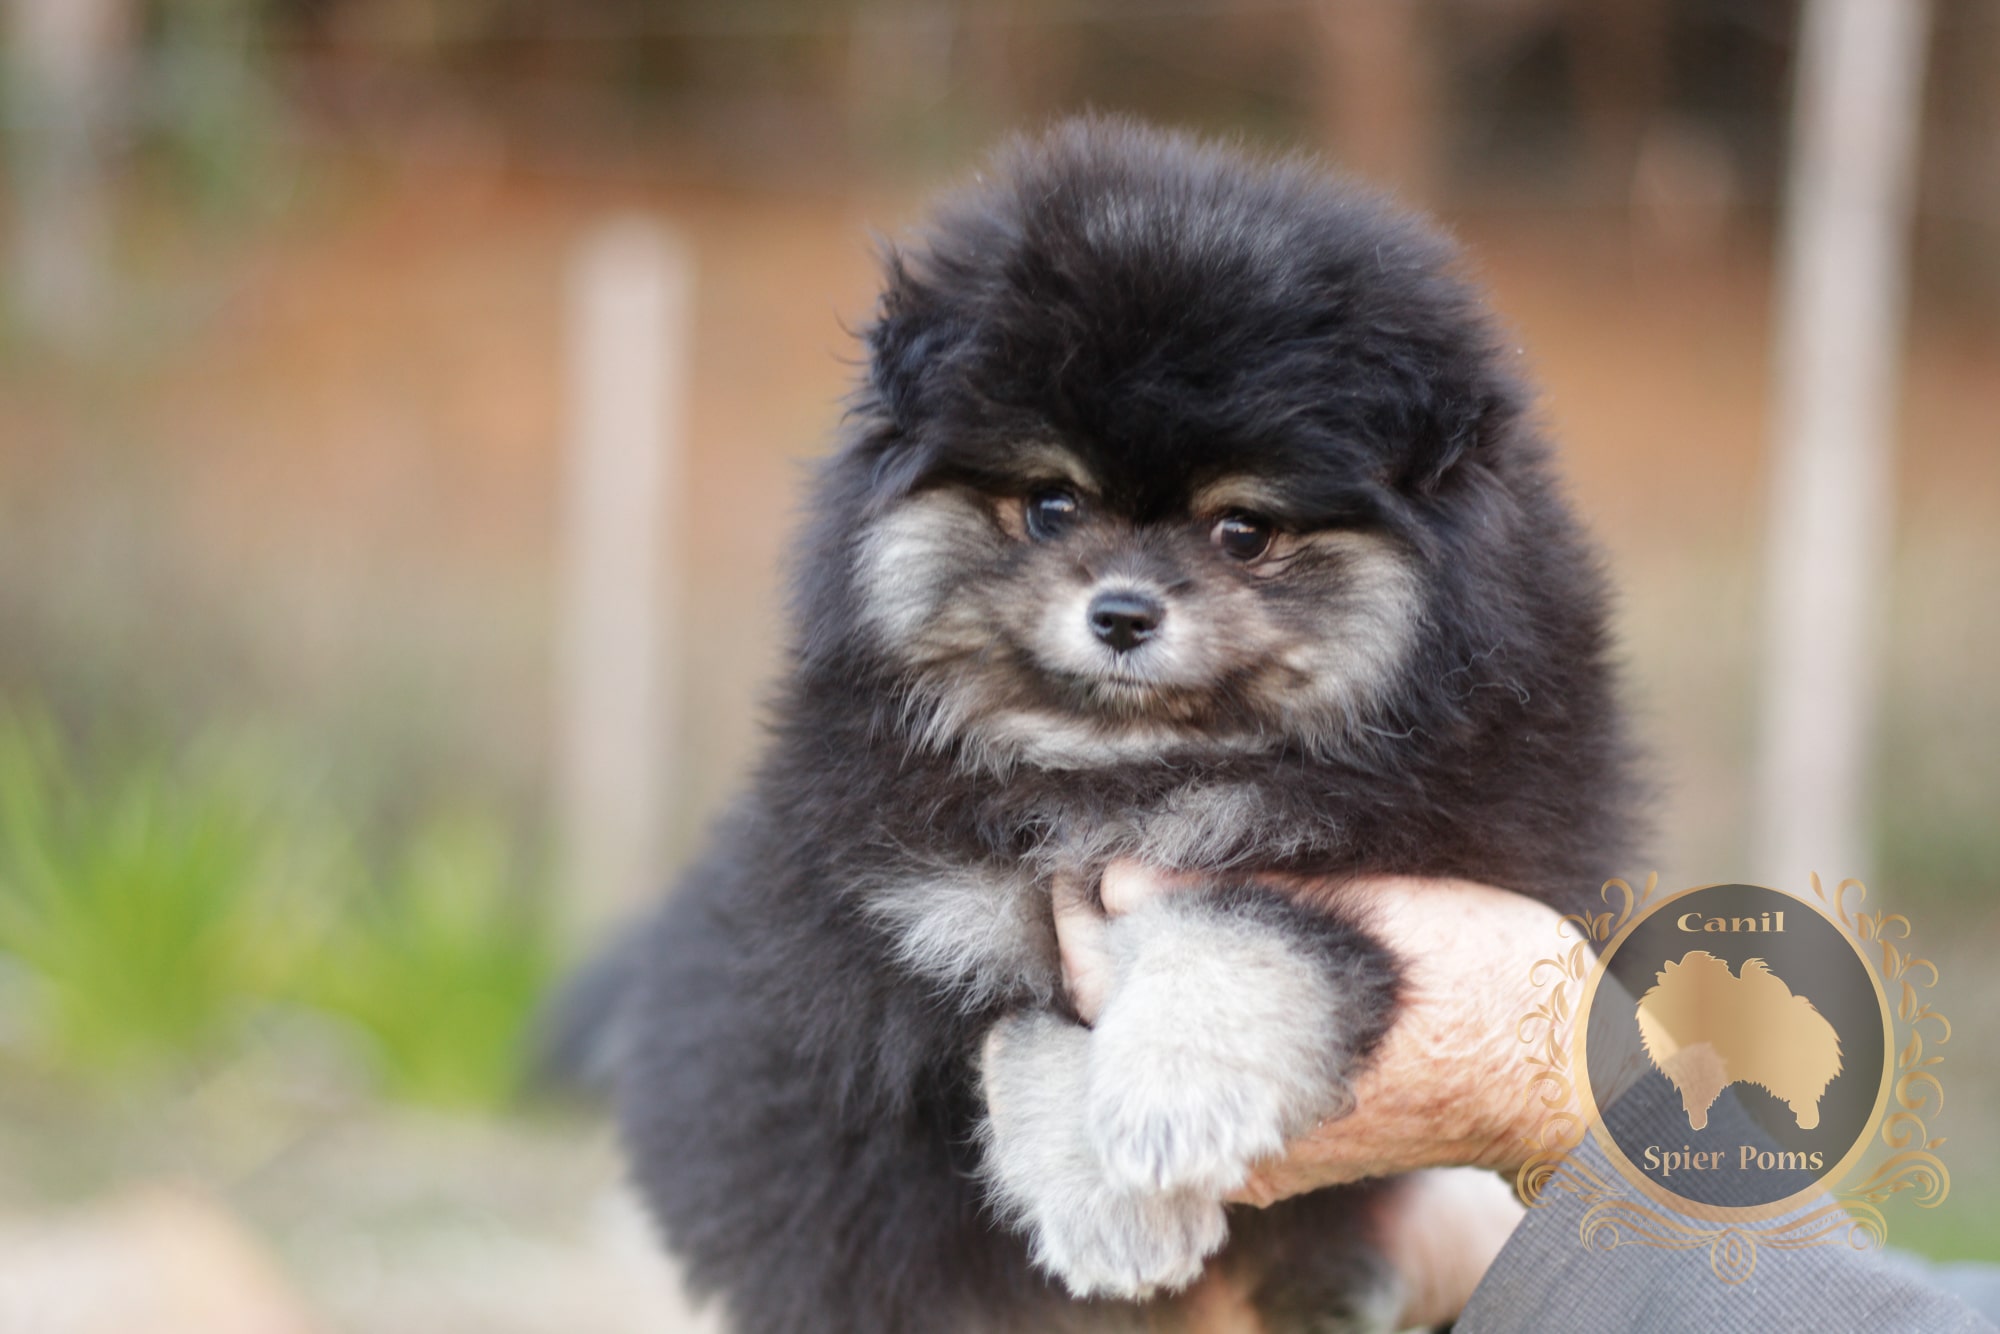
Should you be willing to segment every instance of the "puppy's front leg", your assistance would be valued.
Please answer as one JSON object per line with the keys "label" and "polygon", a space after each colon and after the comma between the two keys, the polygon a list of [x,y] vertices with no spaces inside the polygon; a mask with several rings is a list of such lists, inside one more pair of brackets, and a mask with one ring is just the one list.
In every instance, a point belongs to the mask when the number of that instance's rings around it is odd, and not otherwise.
{"label": "puppy's front leg", "polygon": [[1346,1111],[1348,1080],[1391,1021],[1398,970],[1391,955],[1362,931],[1336,918],[1300,907],[1270,890],[1241,886],[1160,895],[1112,923],[1106,937],[1115,964],[1106,1002],[1089,1043],[1086,1123],[1109,1180],[1130,1190],[1224,1196],[1241,1185],[1250,1167],[1320,1120]]}
{"label": "puppy's front leg", "polygon": [[1003,1020],[988,1034],[982,1054],[982,1083],[987,1103],[984,1167],[992,1197],[1004,1216],[1029,1235],[1032,1259],[1079,1297],[1106,1296],[1135,1300],[1187,1286],[1200,1276],[1205,1259],[1223,1246],[1228,1232],[1219,1196],[1186,1190],[1129,1189],[1109,1179],[1084,1122],[1091,1031],[1052,1014],[1032,1011]]}

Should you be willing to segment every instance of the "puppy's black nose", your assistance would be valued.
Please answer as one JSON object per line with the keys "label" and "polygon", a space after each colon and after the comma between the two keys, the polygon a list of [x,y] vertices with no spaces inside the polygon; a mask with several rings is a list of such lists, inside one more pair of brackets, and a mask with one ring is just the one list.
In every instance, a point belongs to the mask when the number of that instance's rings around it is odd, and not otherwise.
{"label": "puppy's black nose", "polygon": [[1165,608],[1153,597],[1129,590],[1099,593],[1090,603],[1087,616],[1091,629],[1098,639],[1117,652],[1123,653],[1131,650],[1156,634],[1165,616]]}

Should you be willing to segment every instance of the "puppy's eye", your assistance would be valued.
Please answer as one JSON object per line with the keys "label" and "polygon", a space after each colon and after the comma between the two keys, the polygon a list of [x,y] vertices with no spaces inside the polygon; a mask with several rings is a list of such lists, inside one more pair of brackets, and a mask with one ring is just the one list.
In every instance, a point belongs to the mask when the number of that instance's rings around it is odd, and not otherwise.
{"label": "puppy's eye", "polygon": [[1233,513],[1220,518],[1211,530],[1210,541],[1221,551],[1232,558],[1246,563],[1258,559],[1267,552],[1273,540],[1275,530],[1273,524],[1260,516],[1244,513]]}
{"label": "puppy's eye", "polygon": [[1077,497],[1071,492],[1058,488],[1050,488],[1032,493],[1025,505],[1026,526],[1029,535],[1039,541],[1050,540],[1060,536],[1069,529],[1080,515],[1081,507]]}

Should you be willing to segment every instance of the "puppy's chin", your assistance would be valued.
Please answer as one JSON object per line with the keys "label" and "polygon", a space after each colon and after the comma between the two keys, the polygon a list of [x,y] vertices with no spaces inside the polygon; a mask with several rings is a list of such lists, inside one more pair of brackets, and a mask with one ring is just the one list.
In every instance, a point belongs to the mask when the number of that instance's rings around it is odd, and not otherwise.
{"label": "puppy's chin", "polygon": [[1212,728],[1213,700],[1218,683],[1207,676],[1190,674],[1173,659],[1170,649],[1150,646],[1119,655],[1103,650],[1050,662],[1045,659],[1037,662],[1046,679],[1045,693],[1061,699],[1071,712],[1106,726],[1139,725],[1150,723]]}
{"label": "puppy's chin", "polygon": [[1313,668],[1346,668],[1347,661],[1296,660],[1265,664],[1258,670],[1190,680],[1173,672],[1173,664],[1138,653],[1105,656],[1103,662],[1050,668],[1016,648],[997,644],[991,651],[925,665],[905,678],[901,688],[905,733],[916,747],[940,753],[954,750],[968,767],[1003,772],[1019,766],[1074,769],[1163,760],[1217,759],[1290,747],[1321,756],[1340,752],[1363,721],[1345,675],[1318,680]]}
{"label": "puppy's chin", "polygon": [[984,664],[961,662],[943,672],[927,672],[905,685],[904,718],[913,745],[936,752],[956,751],[967,767],[1004,772],[1019,766],[1076,769],[1165,760],[1196,761],[1291,749],[1325,758],[1346,752],[1362,732],[1381,732],[1368,724],[1369,701],[1355,697],[1351,680],[1343,674],[1320,680],[1311,673],[1315,666],[1347,667],[1348,662],[1289,661],[1195,685],[1148,675],[1144,660],[1122,661],[1095,673],[1037,671],[1017,656],[999,654]]}
{"label": "puppy's chin", "polygon": [[1088,714],[1048,710],[1008,710],[977,718],[956,735],[960,752],[968,764],[1003,772],[1020,765],[1050,769],[1082,769],[1169,759],[1220,757],[1270,748],[1273,738],[1252,733],[1223,733],[1134,711],[1120,718],[1105,711]]}
{"label": "puppy's chin", "polygon": [[1019,768],[1078,769],[1177,758],[1218,757],[1269,748],[1275,739],[1262,729],[1236,727],[1215,716],[1209,701],[1202,693],[1114,676],[1047,676],[1016,657],[1010,664],[961,662],[944,671],[928,671],[905,680],[901,690],[903,731],[910,744],[924,751],[955,754],[965,767],[1003,773]]}
{"label": "puppy's chin", "polygon": [[[1174,714],[1191,712],[1183,692],[1174,692],[1141,678],[1114,675],[1076,680],[1071,687],[1081,696],[1089,711],[1099,715],[1104,721],[1142,723],[1162,714],[1170,721]],[[1178,696],[1182,708],[1173,708]]]}

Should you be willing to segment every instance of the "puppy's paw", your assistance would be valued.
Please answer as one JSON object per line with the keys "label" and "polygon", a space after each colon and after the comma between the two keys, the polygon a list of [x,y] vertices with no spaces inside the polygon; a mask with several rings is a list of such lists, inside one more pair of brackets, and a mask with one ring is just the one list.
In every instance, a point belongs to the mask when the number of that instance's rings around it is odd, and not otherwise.
{"label": "puppy's paw", "polygon": [[1254,1073],[1180,1049],[1169,1031],[1105,1043],[1092,1053],[1087,1122],[1091,1138],[1109,1181],[1125,1189],[1154,1192],[1194,1191],[1221,1198],[1242,1185],[1253,1162],[1282,1151],[1291,1122],[1286,1089]]}
{"label": "puppy's paw", "polygon": [[1219,1194],[1124,1189],[1110,1179],[1083,1123],[1090,1031],[1047,1014],[1004,1019],[989,1036],[982,1055],[982,1080],[989,1110],[985,1131],[985,1171],[994,1200],[1005,1216],[1029,1236],[1031,1258],[1078,1297],[1107,1297],[1134,1300],[1187,1286],[1200,1276],[1205,1261],[1227,1240],[1227,1225]]}
{"label": "puppy's paw", "polygon": [[1356,1054],[1347,994],[1319,939],[1301,934],[1292,909],[1257,890],[1160,897],[1113,923],[1109,935],[1116,967],[1111,992],[1089,1044],[1086,1119],[1094,1146],[1112,1184],[1129,1189],[1224,1196],[1242,1184],[1252,1163],[1280,1151],[1288,1139],[1348,1105],[1343,1075]]}
{"label": "puppy's paw", "polygon": [[1217,1198],[1192,1192],[1159,1193],[1122,1190],[1103,1182],[1095,1190],[1041,1200],[1029,1213],[1032,1259],[1078,1298],[1105,1297],[1136,1301],[1185,1288],[1200,1277],[1207,1259],[1227,1241],[1225,1210]]}

